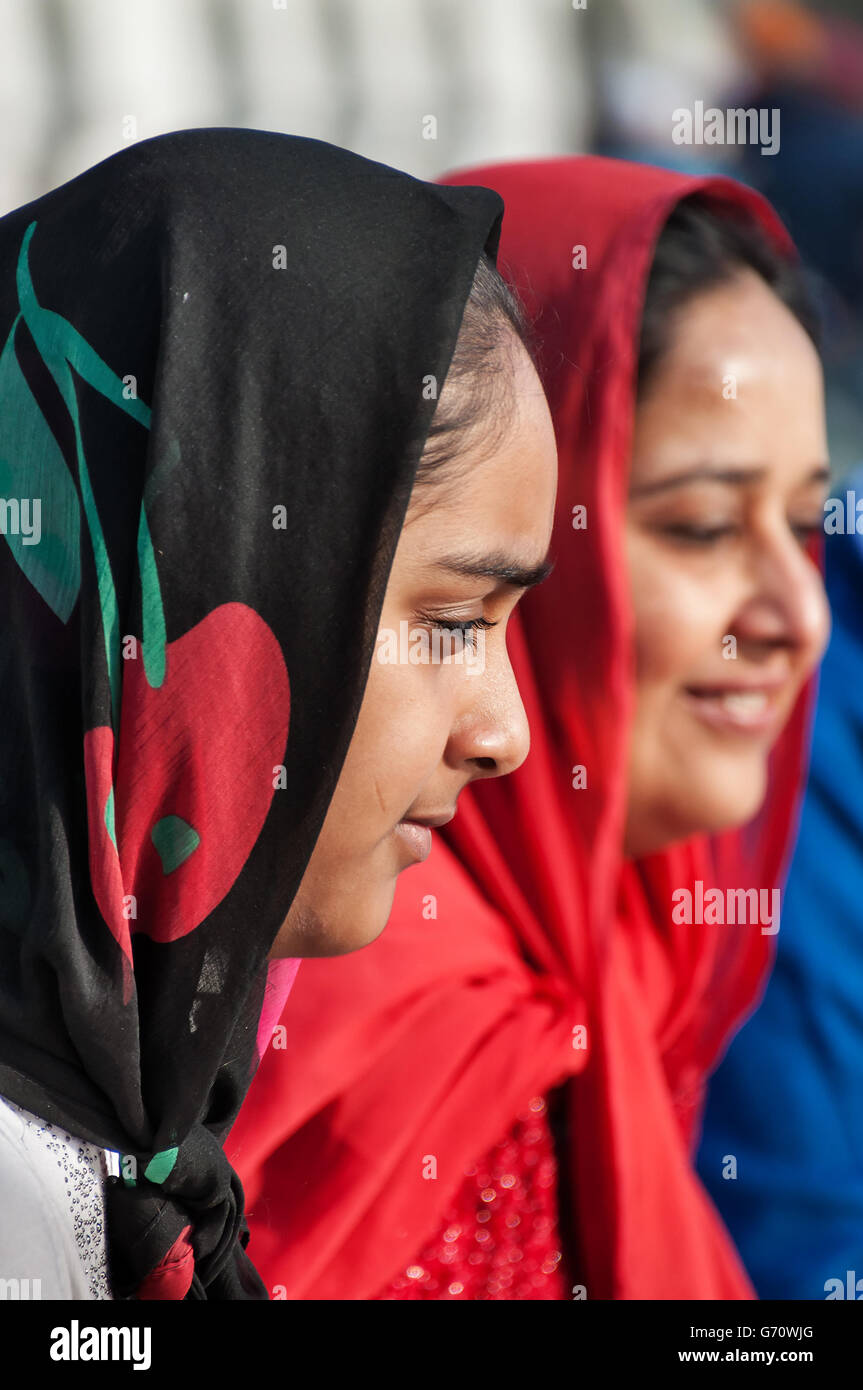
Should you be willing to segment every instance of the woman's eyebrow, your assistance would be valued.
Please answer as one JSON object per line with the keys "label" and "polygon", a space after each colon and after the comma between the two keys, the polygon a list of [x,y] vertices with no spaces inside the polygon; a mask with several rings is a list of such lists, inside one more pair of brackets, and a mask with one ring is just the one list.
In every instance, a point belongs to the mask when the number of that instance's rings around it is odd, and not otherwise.
{"label": "woman's eyebrow", "polygon": [[[645,496],[704,480],[740,486],[761,480],[767,471],[766,467],[733,468],[721,467],[705,464],[661,479],[634,486],[630,490],[630,497]],[[800,485],[807,485],[830,480],[830,470],[828,464],[820,464],[815,466],[811,472]]]}
{"label": "woman's eyebrow", "polygon": [[525,589],[538,585],[548,578],[554,567],[554,561],[550,559],[550,553],[536,566],[522,566],[500,550],[486,554],[449,555],[435,559],[434,565],[466,577],[493,579],[510,586]]}

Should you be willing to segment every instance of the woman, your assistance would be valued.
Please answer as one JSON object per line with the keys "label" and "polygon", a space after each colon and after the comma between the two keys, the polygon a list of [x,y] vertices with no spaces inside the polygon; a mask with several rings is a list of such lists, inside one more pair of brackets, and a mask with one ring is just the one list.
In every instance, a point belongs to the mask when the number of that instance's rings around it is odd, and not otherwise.
{"label": "woman", "polygon": [[[531,757],[511,778],[467,791],[457,820],[423,866],[400,884],[386,936],[350,959],[307,966],[226,1147],[247,1185],[254,1254],[272,1292],[292,1298],[751,1298],[752,1286],[693,1169],[692,1155],[705,1077],[762,986],[773,946],[776,898],[801,782],[811,672],[825,641],[828,617],[814,555],[826,466],[821,373],[787,238],[767,204],[744,186],[588,157],[465,170],[447,183],[487,182],[503,195],[508,213],[501,261],[535,317],[562,465],[554,534],[555,572],[511,621],[513,661],[532,727]],[[697,193],[708,216],[685,203]]]}
{"label": "woman", "polygon": [[[734,1041],[710,1083],[697,1170],[734,1237],[759,1296],[765,1299],[861,1299],[863,1292],[863,1112],[860,1102],[860,1078],[863,1067],[863,800],[863,622],[863,536],[855,528],[855,506],[863,494],[863,468],[832,484],[825,522],[825,582],[833,619],[830,643],[820,670],[810,771],[791,868],[775,965],[761,1006]],[[735,1168],[729,1173],[728,1154],[735,1156]]]}
{"label": "woman", "polygon": [[[494,267],[502,204],[489,189],[441,189],[322,142],[259,131],[203,128],[156,137],[117,154],[0,222],[2,476],[7,522],[0,560],[4,596],[0,944],[0,1154],[5,1204],[0,1277],[42,1279],[41,1297],[260,1299],[268,1295],[247,1254],[242,1189],[221,1148],[258,1063],[257,1033],[280,1008],[301,956],[355,950],[384,929],[398,874],[421,857],[423,830],[409,822],[453,805],[469,780],[506,774],[525,757],[528,728],[501,634],[523,588],[544,577],[557,480],[553,425],[522,334],[521,315]],[[494,617],[482,661],[372,662],[379,620],[468,639]],[[458,567],[469,534],[472,563],[491,578],[466,580]],[[453,502],[447,455],[467,477]],[[116,1154],[118,1171],[102,1180],[101,1150]],[[494,612],[476,614],[477,586]]]}

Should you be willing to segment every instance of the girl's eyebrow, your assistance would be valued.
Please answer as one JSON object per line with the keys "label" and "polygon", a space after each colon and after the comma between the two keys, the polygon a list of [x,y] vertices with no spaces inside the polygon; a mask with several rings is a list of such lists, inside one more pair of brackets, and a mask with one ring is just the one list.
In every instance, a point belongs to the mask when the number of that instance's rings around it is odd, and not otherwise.
{"label": "girl's eyebrow", "polygon": [[[763,466],[755,466],[747,468],[736,468],[718,467],[708,464],[703,464],[668,477],[631,487],[629,497],[645,496],[704,480],[740,486],[763,479],[767,469]],[[817,464],[801,485],[806,485],[829,480],[830,474],[829,464]]]}
{"label": "girl's eyebrow", "polygon": [[433,562],[436,567],[444,568],[466,577],[493,579],[504,585],[525,589],[538,585],[548,578],[555,566],[548,553],[543,561],[533,566],[520,565],[504,552],[497,551],[487,554],[448,555],[437,559]]}

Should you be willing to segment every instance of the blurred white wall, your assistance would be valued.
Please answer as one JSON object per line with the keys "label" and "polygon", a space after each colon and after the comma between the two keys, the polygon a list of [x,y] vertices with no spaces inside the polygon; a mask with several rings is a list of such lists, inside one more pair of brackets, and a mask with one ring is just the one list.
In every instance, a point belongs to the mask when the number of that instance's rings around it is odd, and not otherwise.
{"label": "blurred white wall", "polygon": [[322,138],[426,178],[474,161],[577,152],[590,146],[592,101],[585,35],[591,16],[568,0],[121,0],[0,0],[0,214],[34,198],[134,140],[189,126],[236,125],[279,130]]}

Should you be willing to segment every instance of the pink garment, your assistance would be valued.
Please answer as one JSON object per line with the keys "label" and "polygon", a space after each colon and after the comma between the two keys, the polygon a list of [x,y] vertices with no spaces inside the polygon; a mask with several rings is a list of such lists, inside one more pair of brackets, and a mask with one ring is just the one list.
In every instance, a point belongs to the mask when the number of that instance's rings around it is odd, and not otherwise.
{"label": "pink garment", "polygon": [[302,958],[282,958],[269,962],[264,1000],[259,1020],[256,1040],[257,1056],[255,1063],[255,1069],[269,1044],[274,1026],[277,1024],[293,986]]}

